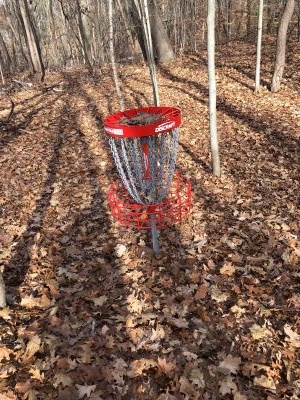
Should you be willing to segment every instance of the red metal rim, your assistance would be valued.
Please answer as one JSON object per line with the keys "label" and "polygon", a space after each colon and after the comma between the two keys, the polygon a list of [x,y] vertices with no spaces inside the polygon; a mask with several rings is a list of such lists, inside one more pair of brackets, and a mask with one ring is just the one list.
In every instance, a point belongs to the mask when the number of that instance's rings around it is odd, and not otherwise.
{"label": "red metal rim", "polygon": [[158,204],[143,205],[135,203],[128,193],[121,180],[118,180],[110,185],[108,195],[108,199],[112,215],[121,225],[138,229],[151,229],[151,223],[153,223],[153,215],[155,218],[157,228],[161,228],[181,222],[190,212],[192,193],[190,180],[177,173],[174,177],[167,198]]}
{"label": "red metal rim", "polygon": [[[151,107],[147,107],[125,110],[125,111],[116,113],[109,116],[104,119],[104,128],[107,135],[118,138],[129,138],[149,136],[169,131],[181,125],[181,113],[180,109],[172,107],[159,107],[153,106]],[[157,114],[161,116],[160,120],[154,123],[142,126],[125,125],[119,122],[123,118],[131,118],[136,116],[141,113]]]}

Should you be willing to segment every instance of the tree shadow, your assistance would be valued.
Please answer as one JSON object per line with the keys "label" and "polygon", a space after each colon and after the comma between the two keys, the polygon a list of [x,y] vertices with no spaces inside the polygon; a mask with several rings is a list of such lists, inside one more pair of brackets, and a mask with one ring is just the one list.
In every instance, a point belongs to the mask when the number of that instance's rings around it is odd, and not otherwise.
{"label": "tree shadow", "polygon": [[[41,231],[45,216],[50,203],[54,188],[53,185],[56,179],[56,173],[60,157],[60,150],[63,140],[65,125],[65,120],[63,117],[66,112],[66,107],[61,111],[60,124],[61,130],[57,134],[53,142],[52,155],[47,167],[47,177],[44,182],[40,197],[36,202],[35,208],[32,213],[28,221],[26,230],[22,235],[14,249],[13,254],[5,268],[4,275],[9,294],[14,297],[18,296],[18,288],[23,282],[26,276],[31,260],[31,250],[35,242],[36,234]],[[36,109],[31,115],[32,117],[36,115]],[[53,101],[47,105],[53,104]],[[45,108],[42,105],[40,109]]]}
{"label": "tree shadow", "polygon": [[4,147],[24,133],[24,132],[30,124],[39,114],[39,113],[45,109],[45,107],[53,106],[58,100],[64,96],[64,94],[60,94],[51,99],[48,101],[42,102],[40,107],[34,109],[28,112],[25,117],[21,120],[16,122],[13,121],[15,114],[13,114],[13,118],[6,123],[4,123],[1,127],[2,132],[1,137],[1,147]]}
{"label": "tree shadow", "polygon": [[[297,150],[300,144],[300,139],[293,137],[289,134],[283,135],[284,127],[281,128],[281,122],[278,117],[270,116],[267,122],[254,115],[245,112],[238,107],[219,97],[217,100],[217,110],[223,112],[223,113],[249,127],[256,132],[261,134],[263,140],[269,145],[266,145],[266,150],[273,158],[275,149],[277,156],[281,154],[286,158],[285,167],[290,168],[291,163],[297,160]],[[208,97],[208,89],[201,84],[190,79],[179,77],[168,70],[164,67],[160,67],[160,71],[165,77],[174,82],[178,82],[183,83],[200,91],[204,96]],[[203,99],[197,95],[177,86],[176,89],[190,96],[194,100],[204,103]]]}

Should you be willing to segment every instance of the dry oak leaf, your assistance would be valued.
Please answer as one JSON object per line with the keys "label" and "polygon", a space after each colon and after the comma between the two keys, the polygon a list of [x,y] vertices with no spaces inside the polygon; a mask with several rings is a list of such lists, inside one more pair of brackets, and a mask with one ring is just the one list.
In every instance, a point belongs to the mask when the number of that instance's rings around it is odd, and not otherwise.
{"label": "dry oak leaf", "polygon": [[182,376],[179,381],[180,385],[180,393],[182,393],[186,395],[188,400],[196,400],[200,399],[200,394],[196,389],[188,380],[188,379],[183,376]]}
{"label": "dry oak leaf", "polygon": [[195,300],[203,300],[207,295],[209,286],[208,285],[204,283],[205,284],[200,285],[195,294]]}
{"label": "dry oak leaf", "polygon": [[37,400],[37,396],[39,393],[39,392],[33,389],[29,389],[24,395],[24,399],[29,400]]}
{"label": "dry oak leaf", "polygon": [[244,395],[239,392],[236,392],[234,395],[234,399],[232,400],[247,400],[247,396]]}
{"label": "dry oak leaf", "polygon": [[158,364],[155,360],[151,359],[142,358],[138,360],[134,360],[130,365],[130,369],[127,375],[132,378],[135,377],[142,375],[143,371],[153,368],[157,367],[159,365]]}
{"label": "dry oak leaf", "polygon": [[221,291],[216,285],[213,285],[211,288],[211,296],[212,300],[214,300],[219,303],[227,300],[229,296],[229,294]]}
{"label": "dry oak leaf", "polygon": [[27,344],[25,352],[22,358],[23,362],[27,362],[28,361],[40,350],[41,344],[41,338],[37,335],[36,335],[32,337]]}
{"label": "dry oak leaf", "polygon": [[11,318],[9,314],[10,314],[11,310],[7,307],[6,307],[0,310],[0,317],[4,319],[5,320],[10,320]]}
{"label": "dry oak leaf", "polygon": [[168,317],[168,321],[173,325],[178,328],[188,328],[189,326],[189,322],[187,320],[183,319],[176,318],[170,317],[169,319]]}
{"label": "dry oak leaf", "polygon": [[263,375],[259,377],[254,377],[254,382],[253,380],[254,385],[260,386],[265,388],[268,389],[272,390],[276,390],[276,386],[274,381],[272,377],[268,377],[264,375]]}
{"label": "dry oak leaf", "polygon": [[158,359],[157,363],[159,367],[162,371],[164,373],[168,376],[168,375],[172,374],[172,372],[176,370],[177,365],[176,364],[176,360],[172,361],[168,361],[165,356],[164,358],[158,357]]}
{"label": "dry oak leaf", "polygon": [[16,367],[15,367],[11,365],[6,365],[2,367],[0,367],[0,379],[4,379],[8,377],[12,376],[13,373],[16,372]]}
{"label": "dry oak leaf", "polygon": [[92,298],[91,301],[93,301],[95,306],[99,306],[100,307],[104,305],[107,301],[108,297],[104,295],[102,296],[101,296],[97,298]]}
{"label": "dry oak leaf", "polygon": [[34,367],[30,369],[29,372],[33,378],[42,382],[44,378],[44,373],[41,373],[41,372],[38,368]]}
{"label": "dry oak leaf", "polygon": [[296,348],[300,348],[300,335],[293,331],[290,325],[286,324],[284,327],[284,333],[289,337],[285,339],[292,345],[292,346]]}
{"label": "dry oak leaf", "polygon": [[233,380],[233,378],[231,375],[227,375],[226,379],[224,379],[220,382],[220,386],[219,391],[224,397],[227,394],[231,394],[236,392],[237,390],[237,386]]}
{"label": "dry oak leaf", "polygon": [[53,379],[53,385],[56,389],[60,384],[64,387],[71,386],[73,385],[73,380],[67,375],[63,373],[57,372],[59,373],[56,373]]}
{"label": "dry oak leaf", "polygon": [[195,368],[191,370],[189,376],[190,381],[199,388],[205,388],[205,384],[204,375],[202,371],[199,368]]}
{"label": "dry oak leaf", "polygon": [[239,357],[234,357],[230,354],[228,354],[224,359],[224,360],[220,362],[219,367],[218,366],[219,371],[227,375],[228,374],[233,373],[231,374],[236,374],[239,370],[239,369],[241,362],[241,358]]}
{"label": "dry oak leaf", "polygon": [[36,298],[31,295],[30,296],[26,296],[21,299],[21,301],[20,305],[26,308],[26,309],[30,309],[35,308],[35,307],[45,309],[43,308],[48,308],[51,306],[51,302],[49,298],[45,295]]}
{"label": "dry oak leaf", "polygon": [[236,271],[235,267],[233,266],[231,262],[225,262],[222,268],[220,269],[220,273],[223,275],[230,276],[234,275],[234,274]]}
{"label": "dry oak leaf", "polygon": [[257,340],[265,337],[272,336],[272,334],[270,330],[265,327],[267,326],[261,326],[257,324],[253,324],[250,328],[251,335],[253,339],[257,339]]}
{"label": "dry oak leaf", "polygon": [[25,393],[30,389],[31,385],[30,379],[25,380],[27,381],[20,381],[16,383],[15,388],[14,388],[16,392],[21,393]]}
{"label": "dry oak leaf", "polygon": [[10,391],[8,391],[4,393],[0,393],[0,400],[16,400],[17,398],[13,392],[9,390]]}
{"label": "dry oak leaf", "polygon": [[94,392],[96,388],[96,385],[89,385],[91,386],[85,385],[81,385],[77,384],[74,386],[76,386],[78,393],[78,398],[80,399],[84,397],[86,395],[88,399],[91,395],[93,391]]}
{"label": "dry oak leaf", "polygon": [[6,347],[0,347],[0,363],[3,360],[8,360],[10,359],[10,355],[12,352],[12,350],[11,350]]}
{"label": "dry oak leaf", "polygon": [[135,312],[139,314],[140,314],[143,309],[145,305],[143,301],[139,300],[132,292],[127,298],[128,308],[130,312]]}

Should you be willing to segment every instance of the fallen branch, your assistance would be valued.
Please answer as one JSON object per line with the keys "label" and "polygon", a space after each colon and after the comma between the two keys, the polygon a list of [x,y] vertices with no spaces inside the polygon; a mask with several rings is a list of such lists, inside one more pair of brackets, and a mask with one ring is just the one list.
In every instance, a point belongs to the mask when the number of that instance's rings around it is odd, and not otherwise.
{"label": "fallen branch", "polygon": [[25,82],[20,80],[14,79],[12,79],[12,81],[22,86],[23,87],[31,87],[29,88],[33,87],[33,83],[31,82]]}

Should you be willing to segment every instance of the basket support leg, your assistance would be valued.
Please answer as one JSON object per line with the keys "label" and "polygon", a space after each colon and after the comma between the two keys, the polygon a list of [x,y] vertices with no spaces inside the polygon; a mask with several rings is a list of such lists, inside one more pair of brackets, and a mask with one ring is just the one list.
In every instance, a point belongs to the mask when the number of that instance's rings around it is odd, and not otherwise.
{"label": "basket support leg", "polygon": [[153,250],[155,254],[158,254],[160,252],[160,248],[158,238],[158,232],[155,215],[151,214],[150,213],[151,230],[152,240]]}

